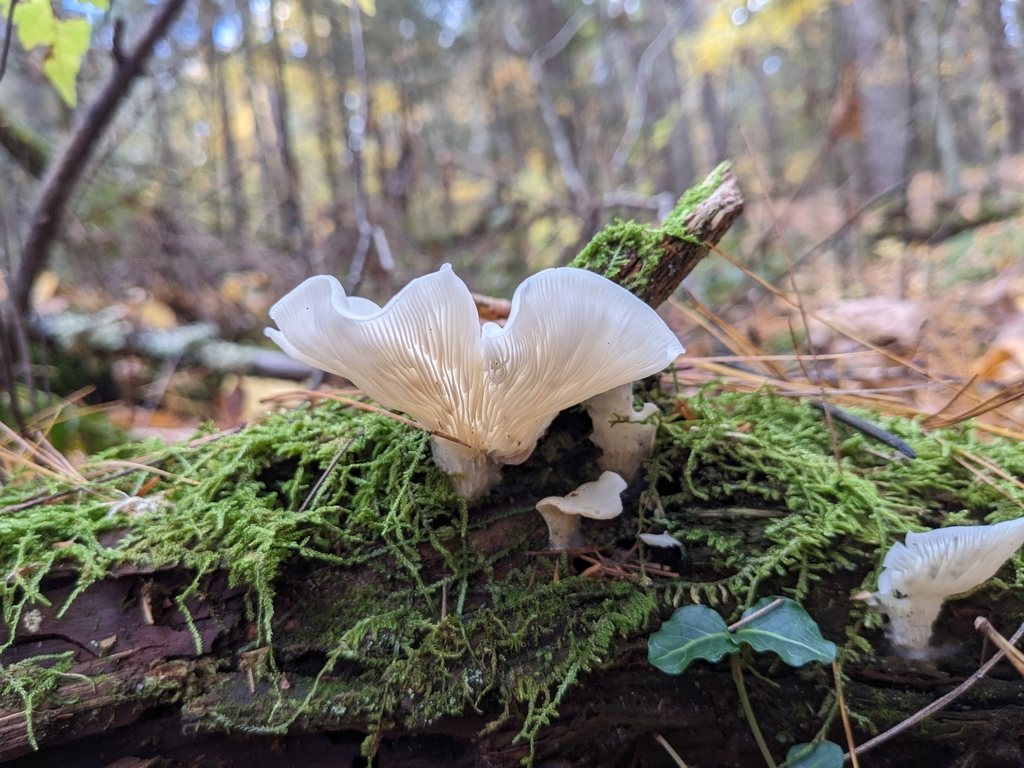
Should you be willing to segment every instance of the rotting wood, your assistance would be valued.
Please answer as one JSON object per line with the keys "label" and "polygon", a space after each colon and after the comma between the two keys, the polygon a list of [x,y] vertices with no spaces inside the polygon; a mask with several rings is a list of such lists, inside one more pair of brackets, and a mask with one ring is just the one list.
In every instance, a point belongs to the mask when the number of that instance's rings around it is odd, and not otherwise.
{"label": "rotting wood", "polygon": [[[94,684],[72,679],[57,692],[63,706],[44,705],[34,713],[37,728],[48,733],[42,752],[31,755],[22,711],[0,709],[0,763],[25,755],[16,765],[37,766],[67,754],[66,744],[85,739],[89,750],[99,753],[102,738],[125,745],[125,753],[144,758],[161,757],[160,746],[147,746],[146,735],[154,717],[169,722],[181,741],[163,755],[181,758],[182,744],[195,743],[194,754],[222,754],[239,763],[272,747],[305,754],[302,735],[339,730],[338,719],[314,713],[283,735],[236,739],[197,733],[194,725],[208,707],[223,699],[250,700],[249,678],[242,669],[219,671],[244,642],[245,634],[222,630],[218,636],[223,646],[213,657],[142,660],[118,654],[85,662],[72,670],[100,680]],[[647,663],[645,642],[623,649],[615,665],[583,680],[565,699],[558,719],[541,733],[536,755],[563,758],[566,765],[627,765],[639,754],[646,765],[665,765],[649,742],[651,731],[660,731],[693,765],[757,764],[758,754],[742,722],[727,665],[698,665],[679,678],[663,675]],[[955,755],[973,741],[999,739],[1008,755],[1016,753],[1012,737],[1023,709],[1016,702],[1020,677],[1006,665],[958,701],[958,710],[941,712],[875,755],[872,765],[910,768],[921,753]],[[419,767],[416,755],[431,754],[435,766],[479,765],[513,768],[530,752],[526,744],[512,742],[519,726],[514,720],[486,730],[487,719],[469,712],[462,718],[446,718],[422,730],[389,729],[381,738],[380,768]],[[926,705],[970,674],[977,638],[970,638],[972,648],[942,666],[893,660],[885,671],[864,665],[847,665],[846,695],[855,712],[869,706],[890,712],[893,719],[874,723],[879,727],[890,725],[901,715]],[[799,718],[799,711],[818,708],[828,697],[827,689],[794,670],[771,678],[780,689],[749,681],[754,708],[766,733],[784,733],[797,742],[813,738],[816,718]],[[350,760],[354,740],[338,738],[332,748],[309,752],[303,764],[319,768],[346,754]],[[288,621],[283,622],[277,655],[288,670],[301,664],[307,647],[289,641]],[[119,605],[111,591],[103,602],[89,601],[90,608],[121,615],[119,620],[146,629],[140,611]],[[297,598],[320,582],[317,571],[287,578],[285,588]],[[967,629],[968,620],[944,614],[942,631],[946,637]],[[842,597],[843,585],[819,593],[817,611]],[[768,674],[772,659],[764,658],[755,663],[760,674]],[[180,718],[176,712],[187,688],[193,691]],[[267,695],[268,680],[262,679],[257,690]],[[838,632],[838,626],[826,624],[826,635]],[[351,722],[348,733],[362,729],[358,722]],[[289,670],[288,679],[301,680],[300,674]],[[1009,759],[990,764],[1010,766]]]}
{"label": "rotting wood", "polygon": [[[638,296],[653,307],[658,307],[672,295],[682,281],[709,252],[708,244],[717,245],[743,211],[744,201],[737,182],[731,170],[727,168],[723,172],[719,183],[712,193],[699,202],[684,220],[686,230],[692,240],[666,234],[662,246],[665,250],[664,260],[657,272],[650,277],[646,289],[637,292]],[[621,284],[628,286],[632,279],[642,271],[644,266],[640,260],[634,258],[632,263],[612,279]]]}

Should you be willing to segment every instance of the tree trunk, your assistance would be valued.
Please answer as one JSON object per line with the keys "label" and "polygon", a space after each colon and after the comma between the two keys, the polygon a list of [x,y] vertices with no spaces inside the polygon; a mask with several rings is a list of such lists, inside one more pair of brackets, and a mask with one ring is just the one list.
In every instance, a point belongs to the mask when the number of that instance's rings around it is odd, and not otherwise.
{"label": "tree trunk", "polygon": [[775,194],[784,180],[782,150],[778,122],[771,99],[771,91],[763,70],[761,61],[755,58],[753,51],[748,49],[742,52],[741,56],[745,63],[758,95],[760,111],[760,130],[770,193]]}
{"label": "tree trunk", "polygon": [[979,6],[979,17],[985,32],[988,44],[990,70],[998,88],[1002,93],[1007,124],[1006,145],[1009,151],[1015,153],[1024,150],[1024,93],[1017,64],[1017,53],[1007,42],[1001,11],[1003,4],[999,2],[986,2]]}
{"label": "tree trunk", "polygon": [[30,175],[36,178],[41,177],[49,161],[49,152],[43,140],[27,129],[10,121],[6,114],[0,111],[0,145],[5,149],[12,159]]}
{"label": "tree trunk", "polygon": [[269,159],[271,142],[268,135],[270,131],[266,128],[256,84],[259,80],[259,70],[257,56],[253,49],[255,38],[250,7],[248,3],[242,3],[240,10],[242,29],[241,51],[244,70],[242,90],[246,98],[252,121],[253,137],[252,152],[249,160],[258,165],[260,173],[260,187],[263,193],[262,204],[268,208],[265,219],[269,230],[281,232],[283,228],[280,207],[277,203],[278,197],[276,192],[282,185],[275,182],[274,173]]}
{"label": "tree trunk", "polygon": [[99,140],[148,59],[156,42],[162,37],[184,4],[184,0],[165,0],[164,4],[155,11],[134,47],[113,70],[54,160],[49,164],[31,213],[15,279],[12,286],[11,297],[16,310],[24,315],[29,307],[30,293],[36,277],[45,267],[49,246],[58,232],[65,205],[76,187],[81,175]]}
{"label": "tree trunk", "polygon": [[[323,164],[323,174],[330,194],[329,215],[336,231],[342,228],[341,216],[343,208],[339,180],[337,154],[332,127],[331,106],[338,98],[324,76],[323,65],[326,57],[323,48],[324,44],[316,32],[314,20],[314,3],[309,0],[304,0],[302,7],[306,22],[305,31],[309,43],[310,61],[309,69],[316,94],[316,130],[320,153]],[[339,34],[340,30],[332,29],[330,34],[335,35]]]}
{"label": "tree trunk", "polygon": [[272,19],[270,27],[272,33],[270,43],[273,66],[273,84],[270,90],[270,100],[277,142],[277,151],[282,170],[285,187],[282,203],[282,235],[292,248],[300,248],[304,258],[308,258],[309,250],[300,202],[299,183],[299,173],[295,161],[290,135],[288,99],[284,78],[285,70],[285,59],[275,21]]}
{"label": "tree trunk", "polygon": [[728,135],[725,116],[721,108],[711,73],[704,73],[701,88],[701,101],[705,119],[710,127],[711,132],[713,161],[716,165],[724,161],[728,156]]}
{"label": "tree trunk", "polygon": [[354,293],[362,281],[371,243],[372,227],[369,221],[369,201],[366,189],[364,154],[369,116],[369,105],[370,93],[359,4],[355,2],[350,4],[348,17],[352,54],[353,71],[357,83],[359,104],[349,122],[349,148],[353,156],[352,168],[355,186],[354,211],[359,237],[350,265],[346,288],[349,293]]}
{"label": "tree trunk", "polygon": [[841,8],[849,37],[851,54],[857,65],[864,140],[865,194],[870,197],[902,182],[905,155],[910,138],[909,105],[909,86],[906,78],[895,74],[903,72],[902,62],[896,61],[899,46],[886,46],[891,37],[891,25],[881,0],[853,0]]}
{"label": "tree trunk", "polygon": [[[205,60],[207,75],[202,84],[200,99],[206,113],[211,116],[214,112],[221,117],[219,110],[220,103],[219,70],[213,36],[217,10],[212,3],[201,2],[199,9],[202,29],[200,47]],[[218,127],[214,119],[209,118],[205,121],[208,128],[208,134],[206,138],[205,166],[209,169],[207,176],[211,189],[208,195],[208,207],[212,215],[211,230],[215,238],[221,238],[225,235],[224,218],[223,214],[225,185],[222,176],[217,144]],[[210,109],[209,101],[216,102],[218,109]]]}
{"label": "tree trunk", "polygon": [[230,223],[227,228],[233,247],[237,248],[241,246],[240,238],[247,216],[243,192],[244,180],[239,161],[237,145],[234,137],[233,116],[228,94],[223,58],[217,50],[213,37],[213,25],[216,21],[218,11],[215,5],[208,9],[211,25],[206,41],[207,62],[214,85],[220,124],[220,136],[223,148],[224,168],[224,177],[221,183],[227,188],[231,217]]}
{"label": "tree trunk", "polygon": [[153,154],[160,160],[161,195],[164,200],[164,205],[172,210],[177,210],[179,181],[174,175],[174,170],[177,166],[174,150],[168,131],[168,124],[169,115],[166,104],[167,95],[161,91],[158,81],[154,81],[152,96],[155,123],[154,130],[157,145]]}
{"label": "tree trunk", "polygon": [[944,192],[945,200],[952,201],[959,197],[961,190],[959,178],[960,162],[956,139],[956,129],[943,74],[943,39],[947,31],[947,12],[937,4],[922,8],[916,19],[921,51],[923,55],[921,68],[928,98],[936,152],[945,187]]}

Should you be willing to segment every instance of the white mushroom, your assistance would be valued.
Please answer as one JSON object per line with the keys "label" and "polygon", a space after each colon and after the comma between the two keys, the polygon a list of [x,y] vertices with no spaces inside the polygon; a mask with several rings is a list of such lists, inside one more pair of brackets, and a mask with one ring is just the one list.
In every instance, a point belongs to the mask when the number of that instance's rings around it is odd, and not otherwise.
{"label": "white mushroom", "polygon": [[874,593],[861,592],[855,598],[865,600],[889,618],[886,634],[900,653],[909,657],[923,657],[927,655],[933,624],[946,597],[970,590],[993,576],[1007,559],[1024,543],[1024,518],[991,525],[969,526],[954,526],[922,533],[907,533],[905,544],[895,543],[883,560],[883,570],[878,579],[878,591]]}
{"label": "white mushroom", "polygon": [[435,437],[432,450],[438,466],[454,476],[457,490],[469,499],[485,492],[498,477],[498,465],[523,463],[558,412],[608,390],[663,369],[684,350],[674,335],[651,308],[625,289],[598,275],[581,269],[563,268],[542,271],[523,282],[514,294],[509,318],[504,328],[488,322],[481,329],[474,300],[465,284],[445,264],[439,271],[412,281],[382,308],[365,299],[347,296],[338,281],[328,276],[311,277],[274,305],[269,314],[279,327],[265,332],[290,355],[308,364],[346,377],[384,407],[406,412],[430,430],[452,436],[467,446]]}
{"label": "white mushroom", "polygon": [[542,515],[547,523],[549,531],[549,550],[577,549],[582,546],[581,517],[605,520],[613,518],[622,513],[621,493],[627,486],[626,481],[616,473],[605,470],[597,481],[586,483],[564,497],[554,496],[544,498],[536,504],[536,508]]}
{"label": "white mushroom", "polygon": [[657,534],[641,533],[638,537],[643,543],[651,547],[660,548],[683,548],[682,542],[667,533]]}
{"label": "white mushroom", "polygon": [[604,451],[598,461],[600,469],[615,471],[629,481],[634,479],[643,461],[652,456],[657,427],[656,423],[642,423],[655,413],[659,413],[659,409],[654,403],[645,403],[640,411],[633,410],[632,381],[588,399],[584,404],[591,418],[594,431],[589,439]]}

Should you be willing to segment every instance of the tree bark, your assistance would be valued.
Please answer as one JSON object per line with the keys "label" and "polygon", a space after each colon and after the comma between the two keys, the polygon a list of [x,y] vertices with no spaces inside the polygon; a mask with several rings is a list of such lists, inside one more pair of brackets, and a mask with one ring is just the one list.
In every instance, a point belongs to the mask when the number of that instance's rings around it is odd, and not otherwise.
{"label": "tree bark", "polygon": [[643,276],[647,264],[630,242],[615,248],[617,256],[610,264],[597,269],[586,260],[586,250],[572,262],[570,266],[593,269],[625,287],[650,305],[657,307],[670,297],[682,281],[709,252],[708,244],[716,245],[742,212],[744,202],[736,180],[731,171],[727,168],[711,173],[699,186],[707,191],[705,195],[681,220],[688,237],[680,237],[677,231],[665,232],[659,245],[664,250],[657,269],[650,277]]}

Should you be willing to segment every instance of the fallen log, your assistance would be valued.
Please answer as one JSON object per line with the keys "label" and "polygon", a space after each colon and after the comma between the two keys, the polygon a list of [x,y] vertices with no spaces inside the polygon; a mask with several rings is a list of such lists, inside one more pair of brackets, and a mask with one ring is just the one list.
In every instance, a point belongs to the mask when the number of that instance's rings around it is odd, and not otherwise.
{"label": "fallen log", "polygon": [[136,326],[117,308],[95,313],[65,312],[36,316],[34,329],[62,351],[73,356],[130,355],[156,360],[172,359],[186,365],[198,365],[213,373],[260,376],[302,381],[314,375],[315,369],[297,361],[278,350],[227,341],[220,338],[218,327],[212,323],[200,322],[169,329],[155,329]]}

